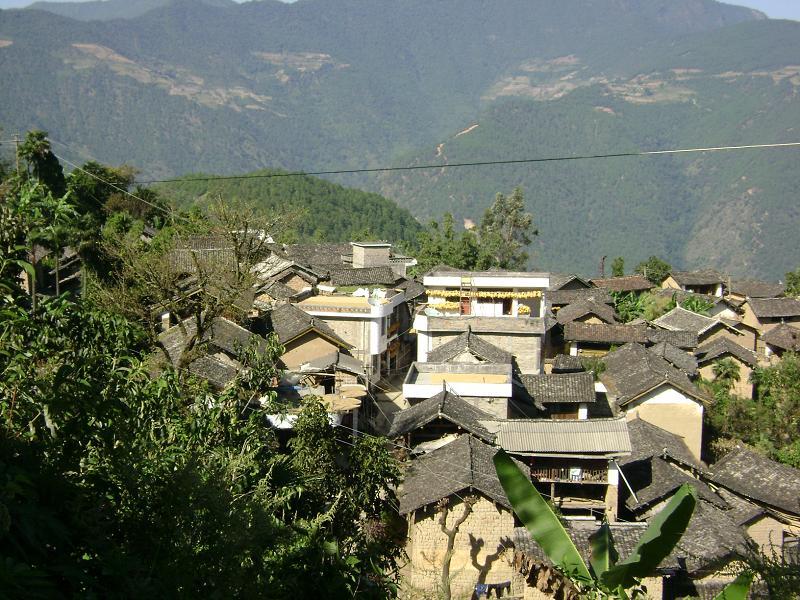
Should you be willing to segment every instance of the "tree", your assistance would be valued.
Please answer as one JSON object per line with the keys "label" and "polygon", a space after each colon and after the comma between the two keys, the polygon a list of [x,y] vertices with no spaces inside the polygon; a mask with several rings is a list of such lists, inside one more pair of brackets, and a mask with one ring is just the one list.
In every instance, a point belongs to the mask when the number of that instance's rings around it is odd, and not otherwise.
{"label": "tree", "polygon": [[452,525],[448,527],[447,523],[448,517],[451,513],[449,498],[444,498],[437,504],[436,508],[439,513],[439,525],[447,540],[444,557],[442,559],[442,566],[440,582],[441,587],[440,592],[443,600],[451,600],[450,572],[452,560],[454,553],[456,537],[462,525],[469,517],[472,514],[474,506],[478,499],[476,496],[468,496],[463,499],[461,513],[452,521]]}
{"label": "tree", "polygon": [[28,132],[24,141],[19,147],[18,155],[26,164],[26,174],[28,179],[32,178],[47,188],[54,196],[61,197],[67,192],[66,181],[61,166],[56,156],[52,153],[50,143],[47,137],[47,132],[38,130]]}
{"label": "tree", "polygon": [[492,257],[494,264],[502,269],[519,270],[525,270],[527,266],[528,255],[525,249],[531,243],[532,239],[539,232],[534,228],[532,214],[525,211],[524,196],[521,188],[515,188],[510,196],[506,197],[501,193],[497,194],[493,203],[484,213],[479,229],[481,249]]}
{"label": "tree", "polygon": [[453,215],[447,212],[442,218],[441,223],[432,220],[425,230],[418,235],[418,244],[415,253],[418,263],[416,270],[419,273],[425,273],[437,265],[445,264],[454,268],[465,270],[473,270],[481,268],[488,268],[493,265],[485,261],[488,257],[482,256],[477,238],[472,231],[456,232]]}
{"label": "tree", "polygon": [[611,292],[615,310],[623,323],[627,323],[641,317],[644,313],[647,305],[645,299],[642,295],[632,292]]}
{"label": "tree", "polygon": [[620,256],[615,258],[612,262],[612,267],[611,265],[612,273],[612,277],[621,277],[625,275],[624,268],[624,258]]}
{"label": "tree", "polygon": [[[688,526],[696,504],[696,495],[693,488],[684,483],[666,505],[650,522],[630,556],[618,563],[609,526],[606,522],[590,538],[591,551],[590,566],[586,565],[564,527],[529,479],[502,449],[493,459],[498,478],[516,514],[562,576],[571,582],[572,588],[565,593],[565,598],[606,598],[613,599],[644,598],[646,593],[641,586],[641,579],[650,575],[675,547]],[[746,574],[734,582],[717,598],[742,599],[746,598],[752,576]]]}
{"label": "tree", "polygon": [[692,312],[706,316],[707,316],[713,307],[713,303],[699,296],[692,294],[685,298],[680,304],[681,307]]}
{"label": "tree", "polygon": [[786,273],[786,284],[785,295],[789,297],[795,297],[800,296],[800,266],[797,270]]}
{"label": "tree", "polygon": [[734,383],[740,381],[740,372],[739,365],[731,358],[725,358],[715,362],[711,368],[715,377],[715,382],[722,386],[726,391],[730,391]]}
{"label": "tree", "polygon": [[640,263],[634,269],[636,273],[642,275],[655,285],[659,286],[670,273],[672,268],[667,262],[656,256],[652,256],[646,260]]}

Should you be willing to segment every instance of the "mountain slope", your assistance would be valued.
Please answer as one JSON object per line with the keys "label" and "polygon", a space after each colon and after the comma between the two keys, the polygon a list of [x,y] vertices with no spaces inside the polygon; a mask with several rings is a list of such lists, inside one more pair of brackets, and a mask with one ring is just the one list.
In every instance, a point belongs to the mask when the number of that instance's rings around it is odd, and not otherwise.
{"label": "mountain slope", "polygon": [[[168,5],[173,0],[92,0],[84,2],[61,2],[37,1],[25,8],[33,10],[41,10],[65,17],[82,21],[103,21],[115,19],[129,19],[138,17],[148,12]],[[228,7],[236,5],[233,0],[198,0],[211,6]]]}
{"label": "mountain slope", "polygon": [[[626,256],[629,265],[657,253],[685,268],[711,264],[738,275],[753,274],[777,278],[800,263],[800,251],[788,241],[800,221],[796,195],[799,148],[581,161],[417,171],[383,176],[381,189],[424,218],[448,209],[459,217],[477,220],[496,192],[522,185],[541,232],[534,251],[536,265],[545,268],[574,268],[593,275],[602,256]],[[617,78],[584,76],[580,59],[538,65],[524,77],[514,71],[490,88],[497,98],[468,129],[413,157],[408,164],[436,164],[562,156],[574,156],[635,151],[800,141],[800,24],[765,22],[740,25],[717,34],[654,50],[657,60],[647,61],[657,69]],[[719,53],[720,35],[737,40],[742,55]]]}
{"label": "mountain slope", "polygon": [[396,241],[414,241],[421,227],[408,211],[388,200],[375,194],[347,188],[315,177],[288,175],[285,171],[261,170],[248,175],[247,179],[221,179],[211,176],[207,179],[195,180],[206,176],[201,174],[189,175],[177,181],[158,185],[157,190],[177,207],[204,206],[219,199],[249,205],[267,214],[294,215],[293,231],[303,240],[351,241],[366,235],[378,239]]}

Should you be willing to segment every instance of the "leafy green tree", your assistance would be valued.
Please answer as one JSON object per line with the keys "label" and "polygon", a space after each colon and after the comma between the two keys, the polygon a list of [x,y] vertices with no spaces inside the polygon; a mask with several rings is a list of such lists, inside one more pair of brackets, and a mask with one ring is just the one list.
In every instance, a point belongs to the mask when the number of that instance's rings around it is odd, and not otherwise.
{"label": "leafy green tree", "polygon": [[611,268],[613,277],[621,277],[625,275],[624,258],[620,256],[615,258],[612,262]]}
{"label": "leafy green tree", "polygon": [[614,303],[614,307],[620,319],[623,323],[627,323],[641,317],[644,313],[647,305],[645,299],[642,295],[632,292],[611,292]]}
{"label": "leafy green tree", "polygon": [[694,295],[690,295],[683,300],[680,304],[681,307],[692,312],[706,316],[708,316],[714,305],[709,301],[701,297]]}
{"label": "leafy green tree", "polygon": [[532,214],[525,210],[524,196],[521,188],[515,188],[509,197],[498,192],[493,203],[485,212],[479,228],[481,249],[492,257],[494,264],[502,269],[523,270],[527,268],[528,255],[526,249],[538,231],[534,228]]}
{"label": "leafy green tree", "polygon": [[472,270],[486,268],[493,266],[488,257],[482,254],[476,235],[471,231],[456,232],[454,219],[451,213],[446,213],[442,218],[441,223],[432,221],[423,232],[418,235],[418,244],[415,253],[418,263],[416,270],[420,274],[428,271],[439,264],[445,264],[454,268],[465,270]]}
{"label": "leafy green tree", "polygon": [[715,377],[715,381],[725,389],[729,392],[733,385],[740,380],[740,372],[739,365],[731,358],[725,358],[715,362],[711,368]]}
{"label": "leafy green tree", "polygon": [[795,297],[800,296],[800,267],[797,270],[786,273],[786,286],[785,295],[791,297]]}
{"label": "leafy green tree", "polygon": [[66,180],[61,166],[56,156],[52,153],[50,143],[47,139],[47,132],[38,130],[28,132],[24,141],[19,147],[19,156],[25,163],[27,168],[26,173],[28,177],[37,181],[46,187],[54,196],[61,197],[67,192]]}
{"label": "leafy green tree", "polygon": [[656,286],[660,285],[665,278],[669,275],[672,269],[671,265],[662,259],[656,256],[652,256],[646,260],[640,263],[634,269],[636,273],[643,276]]}

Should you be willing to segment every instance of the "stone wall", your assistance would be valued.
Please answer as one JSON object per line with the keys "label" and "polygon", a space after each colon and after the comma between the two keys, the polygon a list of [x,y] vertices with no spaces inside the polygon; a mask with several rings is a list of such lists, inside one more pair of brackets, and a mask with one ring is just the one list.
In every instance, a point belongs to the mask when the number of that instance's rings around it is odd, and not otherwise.
{"label": "stone wall", "polygon": [[[451,561],[450,574],[452,597],[470,599],[477,583],[497,583],[512,581],[516,589],[511,592],[522,595],[521,578],[514,577],[512,536],[514,525],[513,513],[481,496],[473,507],[473,512],[461,526],[455,540],[454,553]],[[437,598],[441,587],[441,574],[447,541],[439,523],[440,515],[434,505],[425,509],[421,509],[409,516],[409,529],[406,550],[409,560],[403,574],[403,596],[410,599]],[[448,528],[463,514],[464,506],[459,498],[451,496],[447,521]]]}

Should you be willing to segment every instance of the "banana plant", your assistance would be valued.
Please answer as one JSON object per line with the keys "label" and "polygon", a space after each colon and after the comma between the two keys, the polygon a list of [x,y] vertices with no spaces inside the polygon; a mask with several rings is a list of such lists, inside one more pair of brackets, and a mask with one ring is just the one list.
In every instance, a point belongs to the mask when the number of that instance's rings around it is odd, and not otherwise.
{"label": "banana plant", "polygon": [[[696,495],[693,487],[683,484],[666,505],[650,522],[630,556],[619,562],[608,523],[604,523],[590,538],[590,567],[587,566],[561,522],[530,480],[504,451],[500,450],[493,458],[499,480],[514,511],[555,567],[574,584],[584,597],[626,600],[644,595],[640,579],[653,575],[659,565],[675,547],[688,526],[696,504]],[[739,600],[746,597],[751,581],[742,576],[728,586],[716,600]]]}

